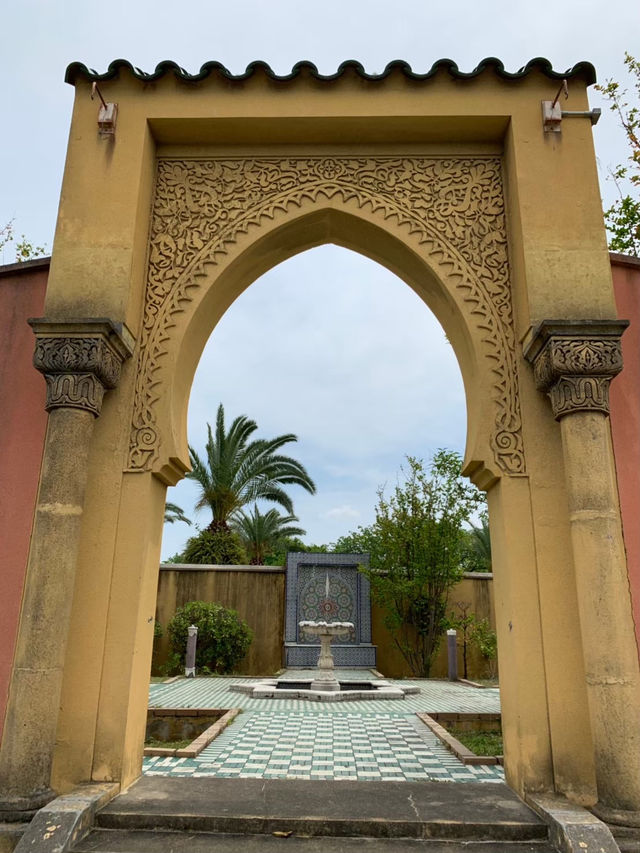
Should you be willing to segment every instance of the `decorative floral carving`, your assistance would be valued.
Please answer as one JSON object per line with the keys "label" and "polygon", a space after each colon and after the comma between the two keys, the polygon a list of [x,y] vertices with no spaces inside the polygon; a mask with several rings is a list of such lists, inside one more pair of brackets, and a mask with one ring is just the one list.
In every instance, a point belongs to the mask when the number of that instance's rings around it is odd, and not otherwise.
{"label": "decorative floral carving", "polygon": [[151,226],[148,275],[129,456],[129,470],[148,470],[159,454],[155,408],[161,391],[157,375],[167,355],[167,343],[178,314],[187,310],[203,277],[244,233],[277,215],[323,200],[341,198],[418,239],[424,256],[449,288],[461,294],[469,320],[481,333],[487,361],[494,378],[495,425],[492,442],[496,463],[507,474],[523,474],[524,466],[500,159],[492,157],[379,157],[317,157],[159,160]]}
{"label": "decorative floral carving", "polygon": [[92,412],[95,416],[99,416],[105,391],[116,387],[120,377],[121,364],[127,355],[122,347],[115,348],[105,335],[100,334],[83,336],[69,336],[37,332],[37,320],[35,323],[37,338],[34,356],[34,366],[45,375],[47,386],[47,398],[45,407],[47,411],[63,407],[79,408]]}
{"label": "decorative floral carving", "polygon": [[620,338],[626,321],[603,321],[595,323],[557,324],[547,320],[539,328],[525,354],[534,367],[534,375],[537,387],[548,393],[556,420],[576,411],[598,411],[609,414],[609,387],[611,379],[621,371],[623,364]]}

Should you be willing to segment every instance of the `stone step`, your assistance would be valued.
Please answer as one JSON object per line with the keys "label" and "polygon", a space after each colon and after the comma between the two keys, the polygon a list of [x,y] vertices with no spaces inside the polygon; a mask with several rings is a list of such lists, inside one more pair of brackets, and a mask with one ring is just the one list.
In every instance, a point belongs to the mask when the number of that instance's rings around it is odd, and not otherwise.
{"label": "stone step", "polygon": [[194,833],[220,833],[270,836],[275,832],[291,832],[297,836],[439,839],[453,841],[530,841],[547,839],[547,826],[504,783],[467,783],[458,785],[424,782],[371,782],[241,779],[176,779],[147,776],[140,779],[126,792],[113,800],[96,815],[96,826],[103,829],[176,831]]}
{"label": "stone step", "polygon": [[626,827],[610,824],[609,827],[619,847],[621,853],[640,853],[640,828],[632,827]]}
{"label": "stone step", "polygon": [[93,831],[73,849],[73,853],[212,853],[266,853],[302,853],[359,853],[557,853],[547,841],[500,841],[489,844],[485,841],[445,841],[436,839],[328,837],[324,836],[306,837],[292,836],[285,838],[268,835],[225,834],[201,832],[176,832],[156,830],[116,830],[98,829]]}
{"label": "stone step", "polygon": [[636,839],[626,838],[622,838],[616,837],[615,839],[619,847],[620,853],[640,853],[640,840]]}

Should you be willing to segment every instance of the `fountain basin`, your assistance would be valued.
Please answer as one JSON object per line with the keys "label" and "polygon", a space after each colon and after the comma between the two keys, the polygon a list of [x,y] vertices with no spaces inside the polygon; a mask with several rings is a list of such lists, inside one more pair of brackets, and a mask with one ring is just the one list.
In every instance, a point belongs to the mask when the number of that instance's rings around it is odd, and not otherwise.
{"label": "fountain basin", "polygon": [[398,686],[384,679],[379,679],[336,682],[340,685],[337,691],[316,690],[311,687],[313,679],[274,679],[262,679],[258,684],[236,684],[229,686],[232,691],[256,698],[271,699],[299,699],[318,702],[332,702],[374,700],[402,700],[408,695],[419,694],[420,688],[416,686]]}
{"label": "fountain basin", "polygon": [[340,682],[336,676],[331,649],[331,642],[333,638],[342,636],[355,628],[352,622],[301,621],[298,626],[302,634],[313,637],[318,637],[320,641],[320,652],[317,666],[310,679],[264,679],[256,684],[234,684],[229,687],[232,691],[263,699],[306,699],[310,701],[329,702],[370,699],[404,699],[406,695],[420,692],[418,687],[400,687],[380,678],[368,680],[344,680]]}

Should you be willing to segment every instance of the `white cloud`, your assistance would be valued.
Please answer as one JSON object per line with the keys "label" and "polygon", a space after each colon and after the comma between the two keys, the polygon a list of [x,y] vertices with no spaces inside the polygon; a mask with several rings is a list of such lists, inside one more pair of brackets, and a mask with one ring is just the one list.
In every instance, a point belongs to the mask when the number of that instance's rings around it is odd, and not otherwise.
{"label": "white cloud", "polygon": [[360,517],[360,512],[349,505],[343,505],[338,507],[335,507],[326,512],[325,515],[328,518],[332,518],[350,520],[356,519]]}

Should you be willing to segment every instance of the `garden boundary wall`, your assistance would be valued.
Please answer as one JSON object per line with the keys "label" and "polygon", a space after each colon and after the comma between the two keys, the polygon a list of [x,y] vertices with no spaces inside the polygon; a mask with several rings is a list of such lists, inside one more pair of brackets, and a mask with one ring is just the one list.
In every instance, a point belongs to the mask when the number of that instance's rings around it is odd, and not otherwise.
{"label": "garden boundary wall", "polygon": [[161,674],[170,653],[170,642],[166,628],[178,608],[191,601],[215,602],[234,610],[247,622],[255,635],[247,654],[237,669],[244,675],[269,675],[281,669],[283,656],[284,628],[285,574],[284,567],[243,565],[237,566],[177,564],[161,564],[159,574],[156,619],[163,628],[164,635],[155,641],[152,674]]}
{"label": "garden boundary wall", "polygon": [[[249,652],[238,667],[237,674],[268,676],[282,668],[284,635],[285,577],[284,567],[242,565],[238,566],[176,564],[160,564],[156,616],[164,635],[154,641],[152,675],[164,674],[170,651],[170,642],[166,628],[178,608],[191,601],[215,602],[237,611],[255,633]],[[458,603],[469,604],[469,613],[474,613],[478,619],[486,619],[495,630],[492,573],[466,573],[464,577],[451,591],[449,597],[449,611],[459,617]],[[412,674],[384,624],[384,612],[372,603],[372,643],[377,646],[377,667],[386,677],[406,677]],[[475,649],[469,648],[469,677],[483,677],[486,673],[486,663]],[[444,639],[434,662],[432,676],[447,677],[447,658]],[[463,674],[462,647],[459,651],[459,675]]]}

